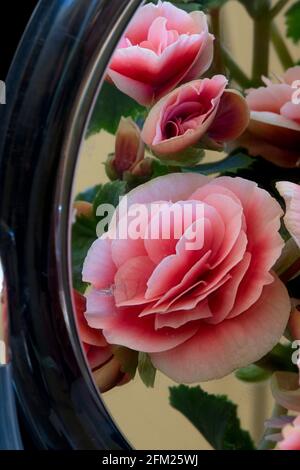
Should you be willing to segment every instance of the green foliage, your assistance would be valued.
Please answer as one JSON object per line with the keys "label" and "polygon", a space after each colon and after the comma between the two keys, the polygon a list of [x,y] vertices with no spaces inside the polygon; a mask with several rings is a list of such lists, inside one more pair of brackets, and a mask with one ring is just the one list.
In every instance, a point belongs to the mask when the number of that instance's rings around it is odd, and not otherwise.
{"label": "green foliage", "polygon": [[251,383],[256,383],[267,380],[272,374],[272,372],[266,370],[254,364],[251,365],[243,368],[241,368],[235,372],[235,377],[244,382]]}
{"label": "green foliage", "polygon": [[145,109],[132,99],[117,89],[114,85],[107,82],[104,82],[96,103],[88,128],[87,137],[104,130],[110,133],[115,134],[117,130],[121,116],[131,117],[135,120],[145,115]]}
{"label": "green foliage", "polygon": [[300,1],[297,1],[297,2],[293,4],[291,8],[286,12],[286,20],[287,32],[287,36],[292,39],[294,43],[298,43],[300,39]]}
{"label": "green foliage", "polygon": [[170,388],[170,401],[171,405],[189,419],[192,423],[212,446],[216,450],[254,450],[254,445],[248,432],[241,429],[240,421],[237,415],[237,406],[230,401],[225,396],[209,394],[201,389],[199,386],[195,387],[188,387],[184,385]]}
{"label": "green foliage", "polygon": [[219,8],[223,6],[229,0],[173,0],[172,3],[181,8],[189,12],[196,10],[207,11],[211,9]]}
{"label": "green foliage", "polygon": [[254,163],[254,159],[246,154],[241,152],[230,155],[224,159],[216,162],[201,164],[194,167],[188,167],[184,168],[184,172],[193,172],[200,173],[206,175],[219,174],[217,173],[223,174],[229,172],[232,174],[236,174],[239,170],[243,169],[247,169],[251,167]]}
{"label": "green foliage", "polygon": [[78,194],[77,195],[75,199],[77,201],[83,201],[91,203],[93,203],[97,193],[101,187],[101,185],[96,185],[96,186],[89,188],[86,190]]}
{"label": "green foliage", "polygon": [[204,158],[205,154],[205,150],[199,145],[195,145],[187,148],[185,150],[160,157],[159,155],[156,155],[159,160],[165,165],[170,166],[174,166],[179,167],[189,165],[193,166],[197,164]]}
{"label": "green foliage", "polygon": [[154,367],[148,354],[143,352],[140,352],[138,358],[138,368],[139,374],[144,384],[149,388],[153,388],[154,386],[156,374],[156,370]]}
{"label": "green foliage", "polygon": [[119,203],[120,198],[125,194],[126,190],[126,182],[117,180],[112,182],[107,183],[101,186],[96,194],[93,203],[93,208],[95,218],[96,216],[96,212],[99,205],[104,204],[110,204],[116,207]]}

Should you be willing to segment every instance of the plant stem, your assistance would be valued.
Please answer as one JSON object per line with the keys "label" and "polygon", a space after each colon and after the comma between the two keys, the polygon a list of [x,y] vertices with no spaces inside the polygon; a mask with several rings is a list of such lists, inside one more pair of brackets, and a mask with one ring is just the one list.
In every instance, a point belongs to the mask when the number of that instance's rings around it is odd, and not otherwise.
{"label": "plant stem", "polygon": [[271,39],[275,50],[277,54],[284,69],[288,69],[294,65],[294,62],[290,53],[277,25],[273,22],[271,26]]}
{"label": "plant stem", "polygon": [[288,4],[289,0],[278,0],[277,4],[271,9],[271,17],[273,18],[279,14],[284,7]]}
{"label": "plant stem", "polygon": [[267,11],[265,14],[258,15],[254,19],[254,29],[253,60],[252,75],[253,83],[257,86],[261,84],[261,80],[262,76],[268,76],[269,68],[270,36],[271,38],[271,21],[270,16]]}
{"label": "plant stem", "polygon": [[[265,432],[258,446],[258,450],[264,450],[273,449],[275,444],[273,442],[266,439],[269,435],[273,434],[278,432],[278,429],[274,429],[270,428],[265,431]],[[283,416],[287,414],[287,410],[279,404],[275,403],[272,414],[272,418],[277,418],[281,416]]]}
{"label": "plant stem", "polygon": [[234,60],[231,55],[229,51],[223,46],[222,47],[222,53],[225,64],[229,71],[231,75],[231,78],[237,82],[242,88],[249,88],[251,85],[251,81],[244,72]]}
{"label": "plant stem", "polygon": [[225,67],[223,59],[221,44],[222,44],[221,22],[220,15],[220,8],[215,8],[210,11],[211,23],[211,28],[213,33],[215,37],[214,60],[213,68],[215,73],[225,74]]}

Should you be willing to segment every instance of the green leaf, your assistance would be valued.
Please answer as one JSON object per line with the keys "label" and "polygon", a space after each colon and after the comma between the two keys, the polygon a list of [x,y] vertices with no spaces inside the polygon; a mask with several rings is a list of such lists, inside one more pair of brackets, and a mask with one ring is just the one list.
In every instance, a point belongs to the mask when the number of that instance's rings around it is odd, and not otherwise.
{"label": "green leaf", "polygon": [[208,10],[222,7],[222,6],[230,0],[173,0],[172,3],[182,9],[189,12],[197,10],[204,11],[208,11]]}
{"label": "green leaf", "polygon": [[186,416],[212,446],[216,450],[254,450],[254,445],[248,432],[241,429],[240,421],[237,415],[237,406],[230,401],[225,396],[209,394],[201,389],[199,386],[195,387],[188,387],[184,385],[170,388],[170,402],[172,406]]}
{"label": "green leaf", "polygon": [[95,106],[89,125],[87,133],[87,137],[104,130],[115,135],[119,124],[120,119],[122,116],[126,117],[130,116],[135,120],[141,116],[145,115],[145,109],[132,99],[117,89],[114,85],[107,82],[104,82]]}
{"label": "green leaf", "polygon": [[122,346],[114,346],[113,349],[113,353],[114,355],[118,360],[121,365],[121,368],[122,372],[129,374],[132,379],[135,377],[136,372],[138,364],[138,352]]}
{"label": "green leaf", "polygon": [[145,385],[149,388],[153,388],[154,386],[156,374],[156,370],[154,367],[148,354],[143,352],[140,352],[138,358],[138,369],[141,379]]}
{"label": "green leaf", "polygon": [[161,158],[158,154],[156,156],[162,163],[168,166],[175,166],[180,167],[190,165],[194,166],[198,163],[204,158],[205,154],[205,150],[199,145],[194,145],[196,146],[191,146],[184,150],[176,153],[164,155]]}
{"label": "green leaf", "polygon": [[169,173],[180,172],[180,171],[181,170],[176,167],[171,166],[161,161],[157,160],[153,160],[152,167],[152,179],[169,174]]}
{"label": "green leaf", "polygon": [[94,199],[93,206],[93,211],[96,218],[96,212],[98,207],[102,204],[110,204],[115,207],[117,207],[119,203],[120,198],[126,193],[126,182],[118,180],[111,182],[105,184],[100,187]]}
{"label": "green leaf", "polygon": [[75,199],[77,201],[83,201],[91,203],[93,203],[94,200],[97,194],[101,187],[101,185],[96,185],[96,186],[89,188],[85,191],[78,194],[77,195]]}
{"label": "green leaf", "polygon": [[231,155],[224,159],[220,161],[198,165],[194,167],[184,168],[183,171],[186,172],[194,172],[203,174],[208,175],[220,173],[221,174],[229,172],[232,174],[236,174],[238,170],[248,168],[252,166],[254,162],[253,158],[243,153],[237,153]]}
{"label": "green leaf", "polygon": [[292,39],[294,43],[298,43],[300,39],[300,1],[297,1],[286,13],[287,36]]}
{"label": "green leaf", "polygon": [[240,380],[249,383],[255,383],[267,380],[272,374],[271,372],[264,369],[254,364],[251,365],[243,368],[241,368],[235,372],[235,376]]}

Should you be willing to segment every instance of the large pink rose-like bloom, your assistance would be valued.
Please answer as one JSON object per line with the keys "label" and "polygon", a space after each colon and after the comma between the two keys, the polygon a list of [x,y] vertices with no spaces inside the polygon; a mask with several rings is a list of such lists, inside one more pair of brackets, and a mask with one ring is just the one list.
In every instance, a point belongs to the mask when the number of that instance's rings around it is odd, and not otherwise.
{"label": "large pink rose-like bloom", "polygon": [[112,58],[108,72],[108,76],[120,90],[134,99],[142,105],[149,105],[174,88],[181,82],[200,77],[211,65],[213,57],[213,37],[208,31],[207,18],[203,12],[195,11],[189,14],[168,2],[159,1],[157,5],[151,3],[140,8],[134,17]]}
{"label": "large pink rose-like bloom", "polygon": [[299,95],[296,88],[292,86],[297,80],[300,80],[300,66],[296,66],[286,71],[284,75],[281,83],[274,84],[269,80],[265,80],[267,86],[256,89],[250,90],[247,97],[247,101],[251,111],[251,117],[249,126],[246,133],[240,139],[239,144],[247,148],[252,156],[261,156],[280,166],[287,167],[292,167],[299,164],[300,154],[300,104],[297,104],[296,99]]}
{"label": "large pink rose-like bloom", "polygon": [[[86,317],[90,327],[102,330],[108,343],[121,345],[150,354],[154,366],[176,381],[188,383],[219,378],[262,357],[278,342],[287,323],[291,307],[286,287],[270,270],[281,253],[283,242],[278,232],[282,211],[276,200],[254,183],[240,178],[221,177],[213,180],[200,174],[183,174],[172,174],[155,179],[131,191],[127,196],[128,209],[142,204],[147,208],[152,203],[164,203],[163,208],[150,216],[139,237],[113,238],[109,232],[94,242],[87,255],[83,270],[83,279],[92,285],[86,294],[87,302]],[[161,221],[167,219],[171,213],[181,214],[182,206],[192,208],[193,219],[178,240],[175,236],[168,239],[161,236]],[[187,245],[192,229],[203,230],[202,242],[192,249]],[[199,203],[203,209],[202,215],[193,210]],[[176,223],[181,227],[183,221],[175,217]],[[117,223],[122,227],[125,214]],[[157,237],[147,237],[148,233],[157,233]]]}
{"label": "large pink rose-like bloom", "polygon": [[172,158],[172,154],[176,153],[196,144],[205,137],[207,141],[218,145],[237,138],[244,132],[249,122],[249,111],[245,99],[237,92],[233,90],[225,90],[228,80],[222,75],[217,75],[210,79],[196,80],[181,86],[160,100],[151,110],[145,122],[142,132],[142,139],[154,152],[162,158]]}

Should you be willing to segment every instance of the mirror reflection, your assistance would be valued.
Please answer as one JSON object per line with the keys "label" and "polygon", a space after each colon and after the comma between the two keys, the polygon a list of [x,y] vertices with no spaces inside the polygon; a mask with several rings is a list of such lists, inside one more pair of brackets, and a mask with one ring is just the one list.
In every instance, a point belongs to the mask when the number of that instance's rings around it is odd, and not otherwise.
{"label": "mirror reflection", "polygon": [[73,289],[79,335],[96,383],[113,418],[130,443],[137,449],[220,449],[290,448],[286,436],[297,428],[297,414],[300,410],[297,345],[300,334],[298,290],[300,266],[300,233],[296,212],[299,208],[300,115],[297,83],[300,79],[299,52],[293,27],[293,13],[287,12],[287,2],[231,2],[221,1],[191,2],[187,1],[146,3],[135,15],[113,56],[93,113],[79,160],[74,185],[72,232]]}

